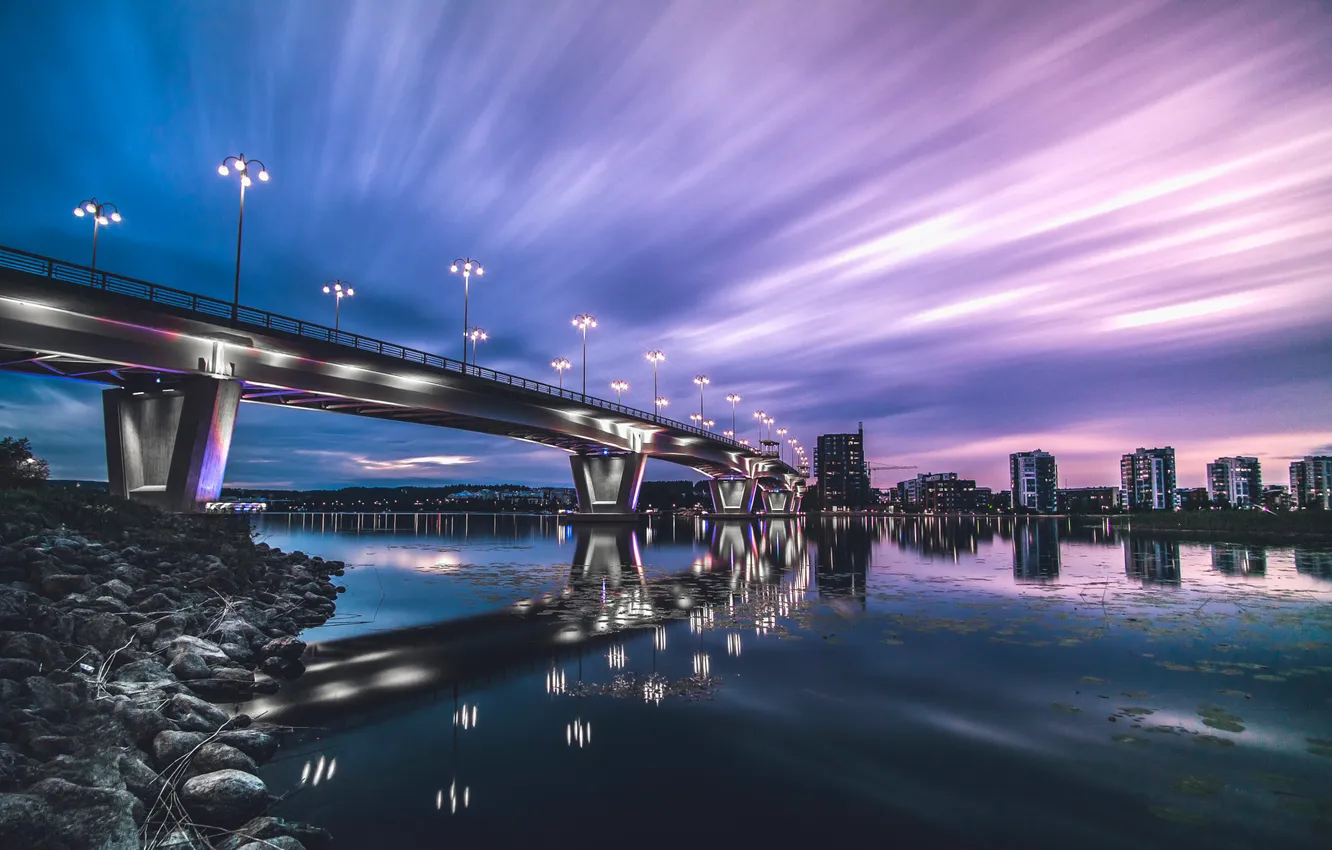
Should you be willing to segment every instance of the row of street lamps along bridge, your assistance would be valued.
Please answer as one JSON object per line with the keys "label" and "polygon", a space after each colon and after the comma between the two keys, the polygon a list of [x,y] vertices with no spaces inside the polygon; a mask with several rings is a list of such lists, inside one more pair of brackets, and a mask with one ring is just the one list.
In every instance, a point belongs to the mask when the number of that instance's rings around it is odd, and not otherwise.
{"label": "row of street lamps along bridge", "polygon": [[[270,175],[264,163],[241,154],[224,158],[216,171],[225,178],[235,171],[240,177],[240,190],[232,312],[233,322],[238,316],[245,197],[247,189],[253,186],[255,180],[268,183]],[[469,362],[468,345],[470,341],[470,363],[476,365],[476,343],[488,340],[488,333],[480,327],[470,325],[469,310],[470,277],[482,277],[486,271],[479,261],[469,257],[459,257],[450,265],[449,272],[462,275],[464,286],[463,347],[462,361],[465,367]],[[795,438],[786,439],[787,428],[776,429],[777,441],[772,440],[774,419],[761,409],[752,414],[758,425],[758,446],[777,445],[779,458],[785,459],[788,445],[792,465],[807,465],[806,451]],[[100,227],[124,221],[118,207],[94,197],[81,202],[73,211],[78,218],[90,217],[94,223],[91,268],[96,271],[97,246]],[[582,394],[587,395],[587,331],[598,326],[594,315],[584,313],[574,317],[572,324],[582,335]],[[321,290],[335,298],[335,332],[340,329],[340,310],[343,299],[355,295],[353,287],[345,280],[330,280]],[[653,369],[654,412],[659,416],[670,400],[660,395],[658,383],[659,364],[667,357],[662,350],[652,349],[645,354]],[[712,430],[717,422],[704,416],[704,390],[711,383],[708,375],[696,375],[693,380],[699,391],[699,410],[689,416],[696,426]],[[724,399],[732,405],[732,428],[721,432],[722,436],[738,440],[741,445],[750,446],[749,439],[738,439],[737,405],[742,399],[738,393],[728,393]],[[557,372],[561,390],[563,386],[563,373],[573,365],[567,358],[558,357],[550,364]],[[625,380],[617,379],[610,383],[618,404],[631,385]]]}

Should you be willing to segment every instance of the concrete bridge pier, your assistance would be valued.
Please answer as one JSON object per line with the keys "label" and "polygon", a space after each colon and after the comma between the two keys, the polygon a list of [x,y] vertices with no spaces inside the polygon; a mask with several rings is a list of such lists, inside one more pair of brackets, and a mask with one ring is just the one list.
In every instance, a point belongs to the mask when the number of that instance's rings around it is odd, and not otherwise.
{"label": "concrete bridge pier", "polygon": [[619,589],[626,573],[638,579],[636,571],[642,564],[638,537],[640,530],[627,522],[607,525],[577,526],[575,550],[570,580],[576,584],[582,581],[606,581],[611,589]]}
{"label": "concrete bridge pier", "polygon": [[151,503],[170,511],[189,512],[202,511],[207,502],[219,499],[241,391],[241,382],[198,375],[165,387],[156,383],[106,390],[103,395],[109,489],[113,496]]}
{"label": "concrete bridge pier", "polygon": [[765,487],[760,490],[763,508],[768,514],[785,515],[793,515],[800,511],[801,495],[798,489],[791,487],[779,487]]}
{"label": "concrete bridge pier", "polygon": [[745,477],[720,477],[711,479],[709,483],[714,515],[725,516],[752,516],[757,486],[756,479]]}
{"label": "concrete bridge pier", "polygon": [[573,454],[570,458],[579,510],[572,518],[588,520],[628,520],[641,518],[635,513],[647,458],[641,453],[601,454]]}

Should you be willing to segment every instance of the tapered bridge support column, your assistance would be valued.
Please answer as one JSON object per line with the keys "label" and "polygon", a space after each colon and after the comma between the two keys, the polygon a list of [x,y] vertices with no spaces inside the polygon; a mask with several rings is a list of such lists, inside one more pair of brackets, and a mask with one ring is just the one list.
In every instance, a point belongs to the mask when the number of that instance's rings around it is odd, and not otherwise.
{"label": "tapered bridge support column", "polygon": [[578,511],[574,518],[599,520],[638,519],[635,513],[646,462],[646,455],[639,453],[621,453],[623,454],[571,455],[570,460],[578,502]]}
{"label": "tapered bridge support column", "polygon": [[709,486],[712,498],[713,510],[714,515],[724,515],[745,516],[752,515],[757,485],[756,479],[745,477],[722,477],[710,479]]}
{"label": "tapered bridge support column", "polygon": [[110,494],[115,496],[151,503],[168,510],[182,512],[202,511],[207,502],[219,499],[241,391],[241,382],[194,375],[168,389],[147,388],[141,391],[124,388],[104,390],[103,401]]}
{"label": "tapered bridge support column", "polygon": [[799,500],[797,492],[793,489],[782,487],[769,488],[765,487],[760,490],[764,510],[770,514],[793,514],[797,512]]}

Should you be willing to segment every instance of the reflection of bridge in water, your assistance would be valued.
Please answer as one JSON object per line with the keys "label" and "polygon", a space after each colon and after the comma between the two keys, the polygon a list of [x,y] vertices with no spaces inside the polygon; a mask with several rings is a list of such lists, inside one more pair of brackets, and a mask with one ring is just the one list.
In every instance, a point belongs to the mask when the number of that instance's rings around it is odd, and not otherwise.
{"label": "reflection of bridge in water", "polygon": [[815,534],[816,566],[811,572],[810,546],[802,523],[793,521],[729,522],[700,521],[695,528],[709,544],[691,567],[670,575],[652,575],[643,568],[643,530],[622,525],[577,527],[573,561],[566,586],[558,592],[519,601],[492,613],[423,626],[312,644],[306,673],[276,694],[247,704],[245,711],[285,725],[326,727],[361,723],[378,714],[403,710],[475,684],[548,668],[625,640],[629,633],[655,629],[676,618],[726,628],[769,627],[810,601],[811,590],[823,598],[852,598],[864,605],[866,576],[873,538],[868,529]]}

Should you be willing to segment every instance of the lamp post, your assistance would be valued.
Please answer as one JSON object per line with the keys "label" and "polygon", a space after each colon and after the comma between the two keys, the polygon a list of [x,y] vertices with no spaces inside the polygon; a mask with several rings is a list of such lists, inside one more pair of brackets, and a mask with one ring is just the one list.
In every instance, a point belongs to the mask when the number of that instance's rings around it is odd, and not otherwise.
{"label": "lamp post", "polygon": [[724,437],[733,439],[735,435],[734,430],[728,429],[721,432]]}
{"label": "lamp post", "polygon": [[791,464],[794,465],[796,460],[796,450],[799,443],[793,438],[786,441],[791,448],[790,452]]}
{"label": "lamp post", "polygon": [[661,350],[649,350],[646,354],[646,359],[652,363],[654,380],[653,384],[654,392],[654,398],[659,397],[658,380],[658,365],[660,361],[664,360],[666,356]]}
{"label": "lamp post", "polygon": [[737,429],[736,422],[736,404],[742,400],[740,395],[736,393],[731,393],[726,396],[726,401],[732,404],[733,412],[733,425],[730,434],[733,437]]}
{"label": "lamp post", "polygon": [[710,431],[712,430],[716,423],[715,420],[707,419],[702,421],[702,425]]}
{"label": "lamp post", "polygon": [[766,413],[762,409],[754,412],[754,418],[758,420],[758,429],[759,431],[758,438],[761,444],[763,437],[763,431],[764,421],[766,418]]}
{"label": "lamp post", "polygon": [[631,387],[628,382],[623,380],[616,380],[611,382],[610,388],[616,392],[617,396],[617,404],[621,404],[621,398],[622,392],[627,390]]}
{"label": "lamp post", "polygon": [[694,382],[699,388],[699,398],[700,402],[699,417],[701,421],[704,411],[704,387],[710,383],[708,376],[704,375],[699,375],[694,377]]}
{"label": "lamp post", "polygon": [[581,331],[582,335],[583,360],[582,365],[583,376],[582,383],[582,394],[586,396],[587,360],[587,329],[597,327],[596,319],[590,314],[580,314],[572,320],[573,326]]}
{"label": "lamp post", "polygon": [[556,369],[559,376],[559,386],[562,390],[562,382],[563,372],[571,367],[571,362],[565,358],[557,358],[551,362],[552,368]]}
{"label": "lamp post", "polygon": [[450,265],[450,273],[456,274],[461,273],[464,280],[464,319],[463,364],[467,364],[467,344],[470,331],[469,318],[469,288],[470,276],[474,273],[479,277],[484,274],[484,269],[479,262],[469,258],[458,258]]}
{"label": "lamp post", "polygon": [[700,427],[702,420],[702,415],[698,413],[692,413],[688,416],[694,423],[696,427]]}
{"label": "lamp post", "polygon": [[465,339],[470,339],[472,346],[472,365],[476,366],[476,346],[478,341],[484,341],[488,340],[488,336],[484,329],[477,327],[471,327],[468,331]]}
{"label": "lamp post", "polygon": [[776,429],[776,433],[778,438],[779,460],[783,459],[782,443],[788,430],[784,428],[780,429]]}
{"label": "lamp post", "polygon": [[659,417],[661,414],[661,409],[669,405],[668,399],[664,397],[658,397],[654,399],[655,412]]}
{"label": "lamp post", "polygon": [[333,294],[335,297],[335,333],[340,329],[340,304],[344,297],[350,297],[354,295],[354,290],[346,281],[340,280],[332,280],[322,287],[325,294]]}
{"label": "lamp post", "polygon": [[233,323],[237,320],[239,303],[239,283],[243,227],[244,206],[246,191],[252,184],[250,175],[257,166],[258,170],[256,177],[261,182],[266,182],[271,178],[262,162],[256,159],[248,159],[242,154],[226,157],[218,167],[218,173],[222,176],[228,176],[233,167],[240,175],[240,196],[238,222],[236,259],[232,316]]}
{"label": "lamp post", "polygon": [[91,216],[94,222],[91,266],[91,270],[95,273],[99,228],[113,222],[119,223],[123,220],[115,204],[99,202],[95,197],[81,202],[73,211],[75,216],[80,218]]}
{"label": "lamp post", "polygon": [[763,425],[766,426],[766,439],[771,442],[772,430],[771,426],[775,422],[774,418],[765,416],[763,419]]}

